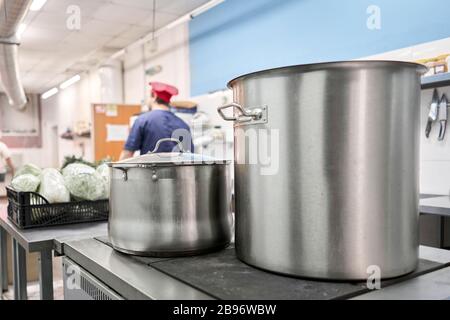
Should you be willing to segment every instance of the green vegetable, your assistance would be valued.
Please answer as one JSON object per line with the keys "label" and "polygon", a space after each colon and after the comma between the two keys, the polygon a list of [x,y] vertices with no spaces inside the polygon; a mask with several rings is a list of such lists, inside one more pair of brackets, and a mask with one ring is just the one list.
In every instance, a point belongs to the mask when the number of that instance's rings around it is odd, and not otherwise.
{"label": "green vegetable", "polygon": [[84,200],[98,200],[104,198],[106,193],[106,189],[104,181],[101,175],[93,168],[87,165],[79,163],[73,163],[66,166],[63,170],[63,175],[66,187],[74,197]]}
{"label": "green vegetable", "polygon": [[83,164],[91,167],[94,168],[96,167],[96,164],[85,160],[81,157],[71,156],[66,156],[64,159],[63,165],[62,165],[61,169],[63,169],[67,167],[69,165],[75,163]]}
{"label": "green vegetable", "polygon": [[20,175],[29,174],[39,177],[42,172],[42,170],[37,166],[33,164],[26,164],[20,168],[16,173],[14,176],[15,177],[19,177]]}
{"label": "green vegetable", "polygon": [[100,160],[95,163],[97,167],[97,168],[104,164],[105,164],[112,161],[113,160],[109,157],[107,157],[105,158]]}
{"label": "green vegetable", "polygon": [[16,191],[25,192],[35,192],[38,188],[40,183],[40,179],[34,175],[32,174],[23,174],[16,177],[12,180],[11,185]]}
{"label": "green vegetable", "polygon": [[52,168],[48,168],[43,170],[40,178],[41,180],[39,191],[40,194],[51,203],[64,203],[70,201],[70,194],[68,189],[66,188],[64,179],[61,173],[57,170]]}
{"label": "green vegetable", "polygon": [[103,181],[105,185],[105,193],[103,197],[101,197],[106,199],[109,198],[110,190],[110,169],[107,164],[102,164],[98,166],[96,170],[99,175],[101,176]]}

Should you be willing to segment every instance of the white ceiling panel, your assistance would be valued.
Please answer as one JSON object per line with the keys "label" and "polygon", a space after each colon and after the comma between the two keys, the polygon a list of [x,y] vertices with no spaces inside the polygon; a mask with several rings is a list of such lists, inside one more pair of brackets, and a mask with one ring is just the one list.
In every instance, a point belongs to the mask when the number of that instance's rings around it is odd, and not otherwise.
{"label": "white ceiling panel", "polygon": [[49,73],[55,73],[57,74],[65,71],[67,67],[67,62],[61,61],[54,61],[42,60],[29,71],[32,73],[41,73],[48,72],[49,70],[53,71]]}
{"label": "white ceiling panel", "polygon": [[[157,0],[157,11],[175,14],[178,15],[182,15],[187,13],[208,2],[210,0],[171,0],[167,1],[163,0]],[[129,1],[132,2],[134,1]]]}
{"label": "white ceiling panel", "polygon": [[124,6],[112,4],[105,4],[98,9],[94,14],[93,17],[99,20],[108,21],[116,23],[137,24],[141,21],[146,19],[151,16],[151,11],[133,7],[128,6]]}
{"label": "white ceiling panel", "polygon": [[61,29],[45,29],[29,26],[24,32],[21,39],[21,43],[20,50],[30,51],[30,52],[35,50],[42,51],[53,51],[55,45],[63,40],[69,33],[67,30]]}
{"label": "white ceiling panel", "polygon": [[136,26],[130,26],[127,30],[123,32],[118,35],[119,37],[131,39],[135,40],[138,39],[143,36],[149,34],[152,30],[151,28],[143,26],[138,26],[134,25]]}
{"label": "white ceiling panel", "polygon": [[[74,74],[93,67],[106,59],[116,52],[150,33],[153,27],[153,0],[48,0],[43,8],[36,12],[29,12],[24,21],[27,26],[22,36],[22,41],[19,53],[19,63],[25,88],[29,92],[36,92],[41,93]],[[156,0],[156,15],[155,28],[159,29],[208,1],[209,0]],[[81,19],[81,29],[77,31],[68,30],[66,24],[70,14],[66,11],[70,5],[80,9]]]}
{"label": "white ceiling panel", "polygon": [[[176,19],[180,16],[172,14],[163,12],[159,12],[156,16],[156,20],[155,27],[156,30],[163,27]],[[152,28],[153,28],[153,17],[151,14],[148,18],[140,21],[139,20],[137,24],[141,26],[146,26]]]}
{"label": "white ceiling panel", "polygon": [[[85,17],[90,17],[100,8],[106,4],[112,2],[108,0],[47,0],[47,1],[43,8],[42,7],[42,12],[47,12],[56,13],[67,17],[69,16],[68,11],[69,6],[77,6],[80,10],[81,15],[82,19]],[[131,2],[134,0],[130,0]]]}
{"label": "white ceiling panel", "polygon": [[81,25],[82,32],[86,33],[103,35],[110,36],[115,36],[125,31],[132,26],[129,24],[117,23],[99,20],[95,19],[91,19],[90,21],[86,23]]}
{"label": "white ceiling panel", "polygon": [[65,14],[61,14],[53,12],[41,12],[37,17],[32,20],[31,25],[34,27],[44,29],[64,29],[68,30],[67,25],[67,18]]}
{"label": "white ceiling panel", "polygon": [[[111,2],[115,4],[127,6],[149,10],[153,10],[153,0],[111,0]],[[159,1],[160,2],[165,1],[163,0],[156,0],[157,6]],[[190,0],[185,0],[188,1]]]}
{"label": "white ceiling panel", "polygon": [[100,47],[104,45],[107,41],[111,39],[111,36],[107,36],[90,33],[86,32],[74,31],[69,34],[63,41],[63,46],[64,44],[69,51],[73,46],[73,49],[79,48],[82,49],[88,48],[92,50]]}
{"label": "white ceiling panel", "polygon": [[126,47],[132,43],[133,43],[133,40],[128,37],[117,37],[112,39],[105,45],[116,48],[120,48],[117,51],[121,48],[122,48]]}

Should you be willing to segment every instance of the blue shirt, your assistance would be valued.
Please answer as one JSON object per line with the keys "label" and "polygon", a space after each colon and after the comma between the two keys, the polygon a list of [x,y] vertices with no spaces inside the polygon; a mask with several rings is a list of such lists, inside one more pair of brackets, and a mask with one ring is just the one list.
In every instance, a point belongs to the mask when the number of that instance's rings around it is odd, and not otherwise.
{"label": "blue shirt", "polygon": [[[135,122],[125,145],[125,149],[129,151],[135,151],[139,150],[142,155],[154,150],[156,144],[160,139],[167,138],[176,138],[183,142],[184,149],[193,151],[193,147],[192,138],[189,126],[185,122],[170,111],[160,110],[155,110],[141,114]],[[172,152],[176,146],[176,143],[170,142],[163,142],[160,146],[157,152]]]}

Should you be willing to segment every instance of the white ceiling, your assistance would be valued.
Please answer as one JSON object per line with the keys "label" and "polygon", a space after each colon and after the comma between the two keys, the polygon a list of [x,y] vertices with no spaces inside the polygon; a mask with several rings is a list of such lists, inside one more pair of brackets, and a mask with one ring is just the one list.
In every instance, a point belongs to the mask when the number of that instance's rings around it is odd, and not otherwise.
{"label": "white ceiling", "polygon": [[[42,9],[36,12],[30,11],[25,20],[27,27],[23,34],[19,54],[19,62],[23,84],[27,92],[40,93],[58,84],[79,72],[93,67],[119,50],[129,45],[152,31],[153,23],[153,0],[48,0]],[[207,0],[156,0],[156,29],[160,28],[209,1]],[[69,15],[65,12],[70,5],[78,5],[81,12],[81,29],[77,31],[70,30],[65,26]]]}

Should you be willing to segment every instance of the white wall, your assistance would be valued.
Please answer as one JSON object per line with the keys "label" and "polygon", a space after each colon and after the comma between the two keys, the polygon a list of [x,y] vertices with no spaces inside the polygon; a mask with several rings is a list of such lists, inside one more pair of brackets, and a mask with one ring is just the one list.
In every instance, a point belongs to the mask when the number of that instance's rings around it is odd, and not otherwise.
{"label": "white wall", "polygon": [[[144,47],[144,51],[142,46],[127,50],[124,59],[124,87],[125,103],[130,104],[140,104],[149,97],[150,88],[147,82],[154,81],[164,82],[176,86],[179,90],[179,95],[173,99],[179,100],[188,99],[190,95],[189,49],[189,39],[188,24],[186,23],[169,30],[156,40],[156,51],[152,52],[152,45],[148,42]],[[143,75],[146,69],[158,66],[162,66],[162,71],[154,76]]]}
{"label": "white wall", "polygon": [[[422,90],[421,105],[421,186],[421,193],[448,195],[450,190],[450,128],[447,126],[447,133],[444,141],[438,141],[437,138],[440,127],[438,120],[433,125],[429,140],[425,136],[425,130],[429,111],[429,107],[432,99],[433,89]],[[447,97],[450,97],[450,86],[437,89],[440,97],[445,93]]]}
{"label": "white wall", "polygon": [[[65,156],[70,155],[82,156],[83,148],[85,153],[84,157],[89,160],[93,160],[93,149],[91,139],[77,139],[72,141],[59,138],[68,128],[74,129],[75,124],[80,121],[92,122],[91,107],[91,103],[100,101],[100,84],[98,74],[94,71],[83,74],[81,80],[75,84],[63,90],[46,100],[42,100],[42,119],[43,147],[40,151],[41,155],[40,160],[38,164],[42,166],[59,166],[62,162]],[[54,127],[57,126],[57,135],[58,147],[54,143]],[[54,150],[58,150],[57,156],[53,155]],[[84,148],[79,145],[84,143]],[[54,162],[56,157],[57,163]]]}
{"label": "white wall", "polygon": [[[439,131],[439,122],[433,125],[432,132],[429,139],[425,139],[425,129],[432,97],[433,89],[422,90],[421,101],[421,124],[420,133],[421,137],[420,174],[420,193],[447,195],[450,189],[450,127],[447,128],[447,135],[444,141],[437,141],[437,135]],[[431,58],[443,54],[450,53],[450,38],[440,40],[426,43],[369,57],[362,59],[373,59],[396,60],[414,61],[426,58]],[[445,94],[450,98],[450,87],[438,88],[439,95]]]}

